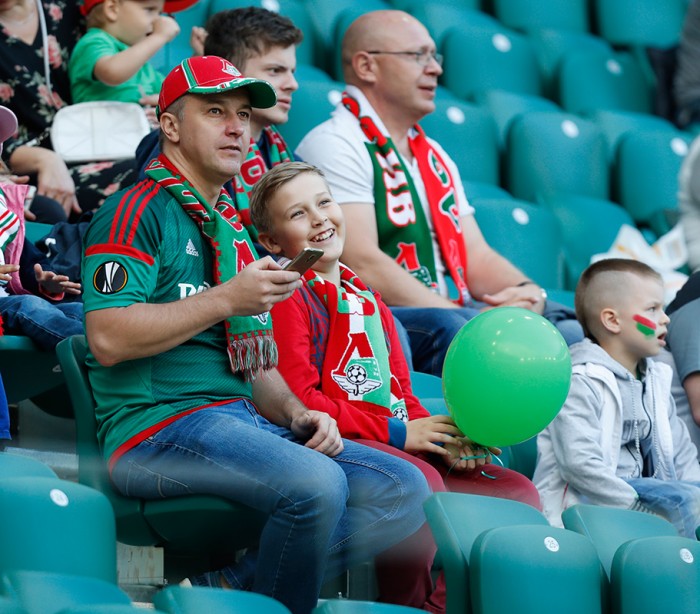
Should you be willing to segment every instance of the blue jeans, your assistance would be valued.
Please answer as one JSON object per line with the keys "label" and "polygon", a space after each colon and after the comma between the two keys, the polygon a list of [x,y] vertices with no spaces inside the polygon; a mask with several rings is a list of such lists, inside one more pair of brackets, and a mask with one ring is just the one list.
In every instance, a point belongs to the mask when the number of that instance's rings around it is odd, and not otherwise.
{"label": "blue jeans", "polygon": [[7,439],[11,439],[10,428],[10,422],[9,409],[1,376],[0,378],[0,440]]}
{"label": "blue jeans", "polygon": [[29,294],[25,295],[12,295],[0,298],[0,313],[4,321],[6,334],[25,335],[31,338],[42,350],[53,350],[60,341],[72,335],[84,334],[83,317],[83,302],[54,303],[38,296]]}
{"label": "blue jeans", "polygon": [[[413,364],[413,369],[441,377],[446,353],[453,338],[466,323],[480,313],[480,309],[485,304],[474,302],[471,306],[454,309],[405,307],[390,307],[395,318],[402,323],[409,337]],[[583,340],[583,331],[572,310],[561,304],[547,300],[543,315],[557,327],[568,345]]]}
{"label": "blue jeans", "polygon": [[671,521],[681,535],[689,538],[696,539],[695,530],[700,524],[700,483],[694,482],[672,481],[665,481],[652,478],[632,478],[626,480],[637,492],[642,503],[655,512]]}
{"label": "blue jeans", "polygon": [[[252,590],[278,599],[294,613],[308,613],[315,607],[324,577],[332,577],[396,544],[419,529],[426,522],[421,504],[429,495],[428,483],[417,468],[401,459],[347,440],[342,454],[332,458],[305,447],[288,429],[274,425],[258,414],[251,402],[240,400],[225,405],[203,409],[183,417],[153,435],[123,456],[113,468],[112,478],[115,485],[124,495],[152,499],[191,494],[213,494],[243,503],[270,516],[260,538]],[[221,570],[231,586],[246,586],[248,579],[236,577],[236,567]]]}

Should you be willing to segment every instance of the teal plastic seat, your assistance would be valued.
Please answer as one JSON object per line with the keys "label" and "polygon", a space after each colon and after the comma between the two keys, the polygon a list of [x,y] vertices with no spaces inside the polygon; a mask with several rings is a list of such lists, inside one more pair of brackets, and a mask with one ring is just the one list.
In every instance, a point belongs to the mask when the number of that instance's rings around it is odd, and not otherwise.
{"label": "teal plastic seat", "polygon": [[289,609],[271,597],[255,593],[235,590],[223,590],[205,587],[194,587],[168,586],[154,594],[153,603],[158,610],[170,614],[200,614],[204,612],[210,612],[218,614],[246,614],[254,612],[258,614],[289,614]]}
{"label": "teal plastic seat", "polygon": [[28,336],[2,335],[0,339],[0,371],[3,375],[3,382],[8,403],[18,403],[26,399],[33,399],[39,407],[48,413],[61,417],[72,417],[72,409],[68,400],[68,393],[62,371],[54,351],[42,351]]}
{"label": "teal plastic seat", "polygon": [[53,226],[49,224],[25,220],[25,238],[30,242],[34,244],[49,233]]}
{"label": "teal plastic seat", "polygon": [[483,533],[477,538],[471,551],[469,573],[473,613],[480,614],[515,612],[546,614],[598,614],[604,611],[602,572],[594,547],[587,538],[574,532],[547,526],[520,525],[494,528]]}
{"label": "teal plastic seat", "polygon": [[665,611],[677,613],[694,613],[700,609],[700,543],[686,538],[672,536],[658,536],[631,540],[620,546],[613,558],[610,582],[613,611],[619,614],[654,614]]}
{"label": "teal plastic seat", "polygon": [[506,499],[458,493],[441,492],[433,494],[424,504],[426,516],[437,545],[439,558],[444,571],[447,591],[447,614],[468,614],[471,610],[469,578],[469,562],[473,546],[478,536],[486,530],[498,527],[527,524],[548,526],[546,519],[538,510],[523,503]]}
{"label": "teal plastic seat", "polygon": [[328,80],[304,80],[299,82],[299,90],[294,93],[289,118],[287,123],[279,126],[279,130],[289,146],[294,149],[308,132],[316,126],[330,118],[330,114],[341,100],[344,89],[344,83]]}
{"label": "teal plastic seat", "polygon": [[500,156],[496,124],[489,111],[483,108],[463,102],[447,100],[436,100],[436,110],[422,119],[420,123],[427,136],[437,141],[457,165],[461,178],[466,181],[472,181],[494,185],[498,185]]}
{"label": "teal plastic seat", "polygon": [[520,443],[510,446],[509,451],[509,468],[531,479],[533,477],[537,460],[537,436]]}
{"label": "teal plastic seat", "polygon": [[441,83],[461,98],[472,101],[488,90],[504,90],[516,93],[539,96],[542,92],[542,83],[533,48],[529,40],[523,35],[502,26],[471,26],[460,24],[446,31],[443,42],[444,68]]}
{"label": "teal plastic seat", "polygon": [[20,569],[45,573],[60,573],[95,578],[107,582],[116,583],[116,539],[113,513],[107,498],[98,491],[83,485],[51,477],[24,477],[0,478],[0,559],[0,574]]}
{"label": "teal plastic seat", "polygon": [[557,99],[558,89],[558,71],[562,59],[573,51],[577,51],[590,53],[599,52],[605,53],[612,52],[612,48],[607,41],[590,33],[569,30],[545,28],[527,33],[530,40],[531,40],[540,71],[542,75],[545,95],[553,99]]}
{"label": "teal plastic seat", "polygon": [[275,0],[271,2],[267,0],[209,0],[207,14],[208,18],[221,11],[255,6],[276,12],[290,19],[304,34],[304,41],[297,47],[296,56],[298,64],[314,64],[318,50],[318,42],[311,17],[303,0]]}
{"label": "teal plastic seat", "polygon": [[344,599],[329,599],[320,604],[313,610],[313,614],[417,614],[425,611],[411,607],[371,601],[363,601]]}
{"label": "teal plastic seat", "polygon": [[527,31],[549,28],[580,32],[588,32],[590,28],[588,12],[588,4],[586,0],[494,0],[494,12],[497,18],[508,27],[518,30]]}
{"label": "teal plastic seat", "polygon": [[118,587],[116,583],[93,577],[60,573],[52,573],[33,571],[12,571],[0,575],[0,592],[12,598],[21,605],[26,614],[56,614],[73,611],[69,608],[80,608],[84,613],[99,614],[121,614],[133,606],[128,595]]}
{"label": "teal plastic seat", "polygon": [[18,602],[13,599],[8,598],[0,596],[0,614],[27,614],[25,610],[21,606]]}
{"label": "teal plastic seat", "polygon": [[435,398],[443,396],[443,392],[442,379],[437,376],[417,371],[410,371],[411,386],[414,395],[420,399],[425,398]]}
{"label": "teal plastic seat", "polygon": [[61,342],[57,349],[75,410],[79,481],[102,492],[111,504],[116,518],[116,528],[119,541],[130,545],[147,546],[159,545],[164,547],[166,558],[173,553],[188,556],[222,553],[231,556],[236,550],[256,544],[266,519],[265,515],[243,505],[216,496],[194,495],[154,500],[145,500],[123,496],[113,488],[97,440],[94,402],[85,365],[87,346],[84,336],[75,336]]}
{"label": "teal plastic seat", "polygon": [[444,42],[445,36],[452,28],[464,25],[469,26],[500,27],[499,22],[496,18],[482,11],[475,0],[426,0],[428,1],[412,2],[413,6],[407,11],[426,27],[437,46],[438,50],[444,51]]}
{"label": "teal plastic seat", "polygon": [[609,198],[609,173],[607,147],[601,130],[593,123],[570,114],[534,111],[522,114],[513,121],[508,134],[505,158],[505,185],[513,196],[527,201],[536,202],[541,195],[561,192],[605,199]]}
{"label": "teal plastic seat", "polygon": [[682,162],[688,151],[692,137],[688,134],[674,129],[669,131],[637,132],[630,132],[621,138],[617,150],[613,180],[615,199],[627,210],[638,225],[648,226],[659,236],[669,231],[675,224],[679,218],[677,201],[678,183],[678,176]]}
{"label": "teal plastic seat", "polygon": [[615,110],[650,114],[652,110],[652,90],[641,68],[633,56],[629,53],[596,51],[592,52],[576,50],[565,55],[558,71],[559,100],[562,107],[569,112],[587,116],[597,110]]}
{"label": "teal plastic seat", "polygon": [[623,46],[636,46],[668,48],[678,43],[687,7],[687,0],[593,0],[592,5],[594,12],[596,29],[602,37],[614,45]]}
{"label": "teal plastic seat", "polygon": [[627,211],[619,205],[607,200],[560,193],[549,193],[542,198],[543,204],[553,212],[559,222],[563,239],[565,270],[565,287],[573,292],[583,270],[591,263],[591,257],[608,251],[612,246],[622,226],[626,225],[634,227],[635,222]]}
{"label": "teal plastic seat", "polygon": [[590,114],[590,119],[601,128],[605,136],[611,161],[615,159],[617,152],[617,147],[621,138],[631,132],[651,132],[656,131],[667,132],[675,130],[673,124],[660,116],[626,111],[598,110]]}
{"label": "teal plastic seat", "polygon": [[535,111],[542,111],[557,112],[561,110],[556,103],[551,100],[538,96],[510,92],[502,90],[490,90],[479,95],[477,100],[478,104],[485,107],[490,113],[495,121],[498,131],[500,148],[505,150],[507,135],[513,120],[523,114]]}
{"label": "teal plastic seat", "polygon": [[9,452],[4,452],[0,454],[0,479],[12,477],[40,477],[57,478],[56,473],[46,464],[34,458]]}
{"label": "teal plastic seat", "polygon": [[564,283],[564,261],[562,235],[557,220],[551,211],[528,202],[515,199],[496,200],[480,199],[475,205],[475,218],[487,243],[521,270],[529,277],[545,288],[562,288]]}
{"label": "teal plastic seat", "polygon": [[565,510],[562,514],[562,520],[566,529],[574,531],[588,537],[596,548],[598,556],[605,571],[610,576],[614,556],[620,546],[631,540],[646,537],[669,536],[679,536],[673,524],[658,516],[626,509],[580,504],[576,504]]}

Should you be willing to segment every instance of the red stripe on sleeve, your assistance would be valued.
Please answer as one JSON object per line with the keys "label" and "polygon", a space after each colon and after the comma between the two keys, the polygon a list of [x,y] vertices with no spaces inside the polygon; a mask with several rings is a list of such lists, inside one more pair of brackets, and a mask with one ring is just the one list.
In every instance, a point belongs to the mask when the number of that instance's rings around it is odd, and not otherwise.
{"label": "red stripe on sleeve", "polygon": [[105,254],[122,255],[140,260],[146,263],[150,266],[154,264],[154,258],[150,255],[133,247],[114,243],[104,243],[91,246],[86,249],[85,254],[87,256],[98,254]]}

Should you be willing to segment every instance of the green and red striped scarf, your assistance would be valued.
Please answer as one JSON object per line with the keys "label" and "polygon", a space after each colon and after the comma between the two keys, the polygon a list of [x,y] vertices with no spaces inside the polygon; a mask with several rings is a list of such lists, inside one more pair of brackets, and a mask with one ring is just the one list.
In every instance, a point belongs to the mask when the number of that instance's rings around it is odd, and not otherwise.
{"label": "green and red striped scarf", "polygon": [[[158,158],[151,162],[144,173],[157,183],[179,202],[185,211],[197,224],[202,234],[211,245],[214,258],[213,269],[214,281],[217,285],[227,282],[258,257],[246,229],[238,220],[237,212],[228,193],[222,188],[216,206],[212,207],[162,153]],[[272,321],[269,311],[255,316],[241,316],[229,317],[224,321],[227,341],[227,350],[232,372],[241,373],[246,381],[253,381],[259,371],[273,368],[277,363],[277,348],[272,335]]]}
{"label": "green and red striped scarf", "polygon": [[[359,120],[374,169],[374,185],[375,207],[380,248],[421,282],[432,289],[437,290],[437,272],[429,226],[413,181],[391,138],[383,134],[372,118],[362,108],[362,103],[344,92],[343,105]],[[420,126],[414,125],[415,135],[409,139],[409,145],[415,158],[425,187],[432,220],[441,254],[448,272],[459,291],[461,305],[468,297],[466,282],[467,254],[461,227],[453,180],[441,155],[429,142]]]}
{"label": "green and red striped scarf", "polygon": [[307,271],[303,277],[308,286],[327,308],[330,323],[327,346],[321,374],[321,386],[323,393],[332,398],[343,399],[376,414],[379,407],[405,422],[408,416],[402,390],[398,381],[391,371],[386,336],[384,332],[379,309],[374,295],[349,268],[340,265],[342,285],[338,286],[323,279],[312,270]]}
{"label": "green and red striped scarf", "polygon": [[[236,207],[241,220],[253,240],[257,240],[258,233],[250,218],[249,203],[249,194],[253,187],[266,171],[269,170],[256,142],[251,139],[249,150],[246,158],[241,167],[239,175],[233,178],[236,195]],[[263,129],[263,134],[268,141],[270,162],[273,168],[279,164],[294,160],[293,154],[277,129],[271,125]]]}

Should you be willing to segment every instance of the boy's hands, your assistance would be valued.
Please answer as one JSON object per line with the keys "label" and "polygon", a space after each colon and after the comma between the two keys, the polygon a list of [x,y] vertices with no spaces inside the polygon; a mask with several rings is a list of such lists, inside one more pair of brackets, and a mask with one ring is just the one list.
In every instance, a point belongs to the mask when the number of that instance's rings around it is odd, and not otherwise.
{"label": "boy's hands", "polygon": [[51,294],[61,294],[63,293],[77,295],[81,293],[81,284],[76,282],[71,282],[67,276],[63,275],[58,275],[53,272],[43,270],[40,264],[36,263],[34,267],[36,281],[42,289]]}
{"label": "boy's hands", "polygon": [[19,265],[13,264],[2,264],[0,267],[0,282],[6,283],[10,281],[12,272],[16,272],[20,269]]}
{"label": "boy's hands", "polygon": [[423,452],[444,455],[448,454],[445,447],[437,444],[458,444],[461,433],[450,416],[438,415],[412,420],[406,423],[406,441],[404,447],[405,451],[411,453]]}
{"label": "boy's hands", "polygon": [[202,27],[198,26],[193,26],[191,31],[190,38],[190,45],[193,51],[193,56],[200,56],[204,55],[204,45],[206,38],[208,34],[206,30]]}
{"label": "boy's hands", "polygon": [[501,454],[501,449],[494,447],[483,447],[473,443],[469,439],[462,437],[457,445],[451,444],[446,444],[445,447],[447,454],[443,457],[446,465],[457,471],[472,471],[489,463],[492,461],[492,454],[497,456]]}

